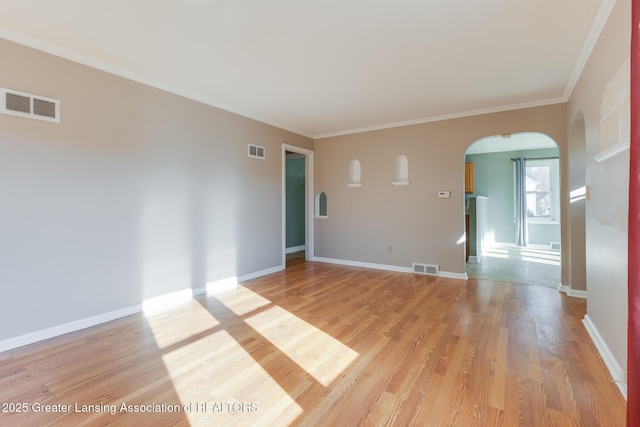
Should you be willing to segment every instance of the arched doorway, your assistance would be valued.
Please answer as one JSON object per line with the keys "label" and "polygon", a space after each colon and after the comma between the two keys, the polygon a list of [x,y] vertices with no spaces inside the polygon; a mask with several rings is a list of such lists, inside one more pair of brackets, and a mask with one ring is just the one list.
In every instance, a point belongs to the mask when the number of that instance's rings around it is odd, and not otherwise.
{"label": "arched doorway", "polygon": [[[558,287],[561,280],[560,249],[560,172],[559,149],[555,141],[541,133],[524,132],[505,135],[494,135],[479,139],[469,146],[465,154],[465,163],[473,163],[474,179],[474,192],[465,194],[465,212],[469,221],[467,236],[470,257],[465,267],[469,278],[488,279],[553,287]],[[522,169],[518,179],[515,163],[522,163]],[[525,239],[517,239],[519,229],[524,231]]]}

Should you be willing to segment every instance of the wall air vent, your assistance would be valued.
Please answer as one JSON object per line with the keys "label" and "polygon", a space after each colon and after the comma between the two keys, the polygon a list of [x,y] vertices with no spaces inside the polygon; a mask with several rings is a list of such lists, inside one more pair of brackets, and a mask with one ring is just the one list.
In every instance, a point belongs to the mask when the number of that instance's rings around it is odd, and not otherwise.
{"label": "wall air vent", "polygon": [[21,92],[9,89],[0,88],[0,113],[60,123],[60,101],[36,95]]}
{"label": "wall air vent", "polygon": [[252,144],[248,144],[248,156],[252,158],[265,159],[265,147]]}
{"label": "wall air vent", "polygon": [[439,266],[437,265],[432,265],[416,263],[412,263],[413,268],[413,272],[417,274],[429,275],[438,276],[439,274]]}

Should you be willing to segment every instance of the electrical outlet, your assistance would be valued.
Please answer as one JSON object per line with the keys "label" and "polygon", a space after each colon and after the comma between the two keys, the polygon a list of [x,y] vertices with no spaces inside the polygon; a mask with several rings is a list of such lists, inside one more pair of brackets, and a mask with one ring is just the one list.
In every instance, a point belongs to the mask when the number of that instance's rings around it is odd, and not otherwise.
{"label": "electrical outlet", "polygon": [[393,248],[390,244],[388,250],[390,251],[388,252],[393,252]]}
{"label": "electrical outlet", "polygon": [[229,254],[225,254],[224,257],[224,261],[226,265],[227,263],[227,266],[230,262],[230,256]]}

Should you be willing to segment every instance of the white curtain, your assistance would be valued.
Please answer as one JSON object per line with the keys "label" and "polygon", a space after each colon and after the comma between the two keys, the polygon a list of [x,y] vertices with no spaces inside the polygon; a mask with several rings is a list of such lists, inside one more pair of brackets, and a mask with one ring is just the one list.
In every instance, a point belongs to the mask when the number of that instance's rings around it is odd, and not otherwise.
{"label": "white curtain", "polygon": [[515,243],[519,246],[523,247],[527,246],[528,238],[527,210],[526,195],[526,160],[523,158],[516,158],[514,162],[515,166],[515,197],[516,207],[515,211],[516,215],[515,221],[516,225],[516,239]]}

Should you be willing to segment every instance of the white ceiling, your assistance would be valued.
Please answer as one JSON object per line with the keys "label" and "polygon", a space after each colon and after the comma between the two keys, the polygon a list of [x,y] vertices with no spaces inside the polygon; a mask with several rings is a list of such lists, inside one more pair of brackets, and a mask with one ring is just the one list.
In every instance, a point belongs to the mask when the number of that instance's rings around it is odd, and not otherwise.
{"label": "white ceiling", "polygon": [[70,0],[0,0],[0,37],[5,38],[312,137],[325,136],[566,101],[616,0],[547,0],[525,1],[503,0],[188,0],[112,0],[106,1]]}

